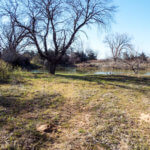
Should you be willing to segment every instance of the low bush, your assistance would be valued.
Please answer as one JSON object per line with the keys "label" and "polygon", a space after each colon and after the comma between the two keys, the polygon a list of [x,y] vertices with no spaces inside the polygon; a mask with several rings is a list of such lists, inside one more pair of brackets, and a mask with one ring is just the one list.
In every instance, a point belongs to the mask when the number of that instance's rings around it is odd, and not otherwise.
{"label": "low bush", "polygon": [[7,81],[5,80],[9,79],[12,69],[12,67],[8,64],[4,62],[4,61],[0,59],[0,81]]}

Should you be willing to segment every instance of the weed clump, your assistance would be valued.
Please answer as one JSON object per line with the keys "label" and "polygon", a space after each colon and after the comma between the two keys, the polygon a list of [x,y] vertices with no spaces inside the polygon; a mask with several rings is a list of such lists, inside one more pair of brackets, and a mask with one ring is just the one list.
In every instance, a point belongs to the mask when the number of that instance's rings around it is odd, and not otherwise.
{"label": "weed clump", "polygon": [[0,81],[7,81],[5,80],[9,79],[11,73],[12,67],[10,65],[6,63],[2,60],[0,60]]}

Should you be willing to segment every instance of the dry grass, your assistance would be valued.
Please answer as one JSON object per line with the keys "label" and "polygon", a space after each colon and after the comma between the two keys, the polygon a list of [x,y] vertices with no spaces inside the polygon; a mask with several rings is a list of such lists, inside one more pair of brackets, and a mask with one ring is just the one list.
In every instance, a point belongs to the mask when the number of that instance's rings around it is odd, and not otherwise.
{"label": "dry grass", "polygon": [[[24,72],[16,73],[16,74],[9,84],[0,84],[0,143],[1,149],[19,149],[23,150],[32,149],[67,150],[74,150],[78,149],[83,150],[124,150],[129,149],[146,150],[150,150],[150,124],[149,120],[150,112],[150,77],[122,76],[100,76],[73,75],[57,74],[55,77],[48,74],[35,74]],[[51,129],[44,132],[37,131],[37,125],[48,125]]]}

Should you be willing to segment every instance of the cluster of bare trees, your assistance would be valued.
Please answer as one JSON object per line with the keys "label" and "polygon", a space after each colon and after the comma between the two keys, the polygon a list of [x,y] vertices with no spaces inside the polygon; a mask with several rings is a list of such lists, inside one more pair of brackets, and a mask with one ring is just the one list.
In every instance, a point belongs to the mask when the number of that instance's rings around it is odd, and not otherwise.
{"label": "cluster of bare trees", "polygon": [[84,26],[92,25],[96,24],[102,26],[100,27],[105,27],[109,24],[116,9],[116,7],[112,5],[111,1],[105,0],[23,0],[25,1],[17,0],[2,0],[0,3],[2,4],[0,9],[1,17],[9,18],[9,22],[10,26],[6,28],[7,32],[1,33],[1,38],[4,51],[5,49],[16,52],[16,51],[21,49],[30,44],[31,47],[35,48],[38,52],[41,58],[46,59],[49,63],[49,69],[50,73],[55,74],[56,67],[63,57],[68,50],[84,31],[82,31]]}
{"label": "cluster of bare trees", "polygon": [[145,61],[147,60],[147,59],[144,53],[141,53],[141,54],[137,52],[132,43],[131,38],[126,34],[122,34],[117,33],[109,35],[108,34],[105,38],[105,42],[109,48],[110,48],[113,60],[116,62],[124,63],[130,67],[134,72],[134,73],[138,73],[138,72],[140,68],[140,64]]}

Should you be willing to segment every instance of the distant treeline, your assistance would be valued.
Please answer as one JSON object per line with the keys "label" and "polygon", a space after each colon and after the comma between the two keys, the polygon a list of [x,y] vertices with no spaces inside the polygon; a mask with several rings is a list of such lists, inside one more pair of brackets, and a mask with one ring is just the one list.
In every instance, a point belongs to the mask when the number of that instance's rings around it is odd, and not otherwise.
{"label": "distant treeline", "polygon": [[[40,57],[40,56],[37,52],[33,51],[26,51],[22,53],[19,53],[8,50],[5,50],[0,53],[0,58],[4,61],[10,64],[14,67],[18,66],[24,69],[28,69],[29,70],[38,68],[39,66],[41,67],[48,66],[48,64],[47,60],[44,59]],[[75,66],[75,64],[85,62],[91,60],[96,60],[97,58],[97,54],[92,50],[90,49],[85,51],[79,51],[73,52],[75,51],[70,51],[64,55],[60,62],[59,61],[59,65],[64,66]],[[52,58],[54,54],[55,55],[53,51],[49,51],[49,56],[50,54]]]}

